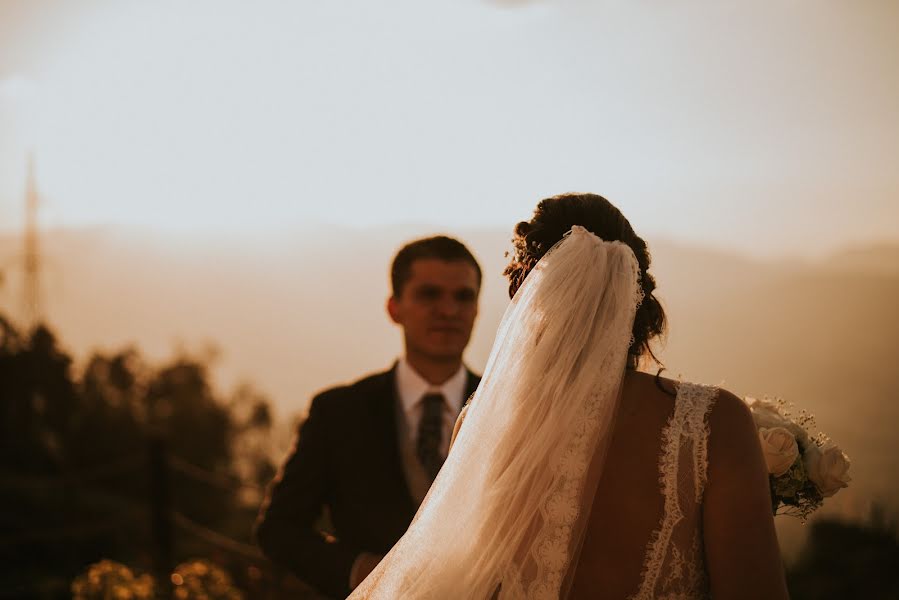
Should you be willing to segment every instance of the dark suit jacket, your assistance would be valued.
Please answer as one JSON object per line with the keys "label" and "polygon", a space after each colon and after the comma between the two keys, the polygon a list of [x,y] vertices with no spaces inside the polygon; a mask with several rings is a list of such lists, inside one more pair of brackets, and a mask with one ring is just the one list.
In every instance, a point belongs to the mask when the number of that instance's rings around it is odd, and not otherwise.
{"label": "dark suit jacket", "polygon": [[[271,485],[257,524],[256,535],[262,550],[272,561],[334,598],[344,598],[349,592],[350,569],[360,552],[386,554],[405,532],[418,508],[407,486],[398,448],[396,421],[395,366],[389,371],[369,376],[353,384],[324,391],[313,399],[307,419],[300,427],[294,447]],[[328,507],[337,539],[329,541],[314,527],[324,507]],[[473,393],[481,379],[469,371],[466,395]]]}

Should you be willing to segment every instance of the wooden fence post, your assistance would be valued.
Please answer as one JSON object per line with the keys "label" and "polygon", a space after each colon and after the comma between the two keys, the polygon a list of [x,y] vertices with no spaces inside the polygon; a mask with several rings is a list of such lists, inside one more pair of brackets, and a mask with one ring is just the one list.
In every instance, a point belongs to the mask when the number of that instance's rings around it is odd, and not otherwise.
{"label": "wooden fence post", "polygon": [[158,588],[157,593],[160,598],[171,598],[171,576],[173,565],[173,528],[169,470],[166,446],[163,437],[158,434],[152,434],[149,440],[150,499],[150,522],[152,542],[153,565]]}

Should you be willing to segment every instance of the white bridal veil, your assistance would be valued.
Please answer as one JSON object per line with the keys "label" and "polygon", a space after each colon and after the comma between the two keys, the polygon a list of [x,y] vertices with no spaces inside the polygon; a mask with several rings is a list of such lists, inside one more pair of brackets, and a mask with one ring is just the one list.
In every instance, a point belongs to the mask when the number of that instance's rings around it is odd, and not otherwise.
{"label": "white bridal veil", "polygon": [[552,599],[566,598],[594,496],[614,424],[636,308],[641,300],[638,264],[629,246],[619,242],[606,242],[577,225],[532,269],[505,312],[482,380],[450,454],[408,531],[366,580],[350,596],[351,600]]}

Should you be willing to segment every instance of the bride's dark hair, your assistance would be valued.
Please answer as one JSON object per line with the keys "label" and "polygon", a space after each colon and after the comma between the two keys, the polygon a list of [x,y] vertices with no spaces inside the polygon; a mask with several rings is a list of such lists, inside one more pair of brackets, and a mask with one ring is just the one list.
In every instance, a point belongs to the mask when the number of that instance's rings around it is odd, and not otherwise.
{"label": "bride's dark hair", "polygon": [[652,259],[644,240],[636,234],[628,221],[618,209],[606,199],[599,195],[586,193],[567,193],[544,199],[539,202],[530,221],[519,222],[514,229],[513,244],[515,248],[513,258],[503,272],[509,279],[509,294],[512,298],[529,273],[545,253],[554,245],[575,225],[580,225],[606,241],[619,241],[625,243],[633,250],[639,265],[640,277],[644,298],[636,313],[633,328],[633,341],[628,351],[628,368],[636,368],[644,355],[648,354],[657,364],[662,365],[652,351],[650,341],[666,332],[666,318],[663,308],[653,293],[656,286],[654,278],[648,271]]}

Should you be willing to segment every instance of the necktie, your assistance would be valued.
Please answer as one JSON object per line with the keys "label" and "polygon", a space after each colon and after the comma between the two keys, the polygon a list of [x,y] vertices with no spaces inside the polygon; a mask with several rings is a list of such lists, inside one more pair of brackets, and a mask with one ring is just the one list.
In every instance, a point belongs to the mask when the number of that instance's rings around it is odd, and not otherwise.
{"label": "necktie", "polygon": [[441,452],[441,446],[443,427],[443,417],[444,397],[438,393],[429,393],[422,398],[422,415],[419,425],[416,451],[419,460],[432,482],[436,477],[445,459]]}

